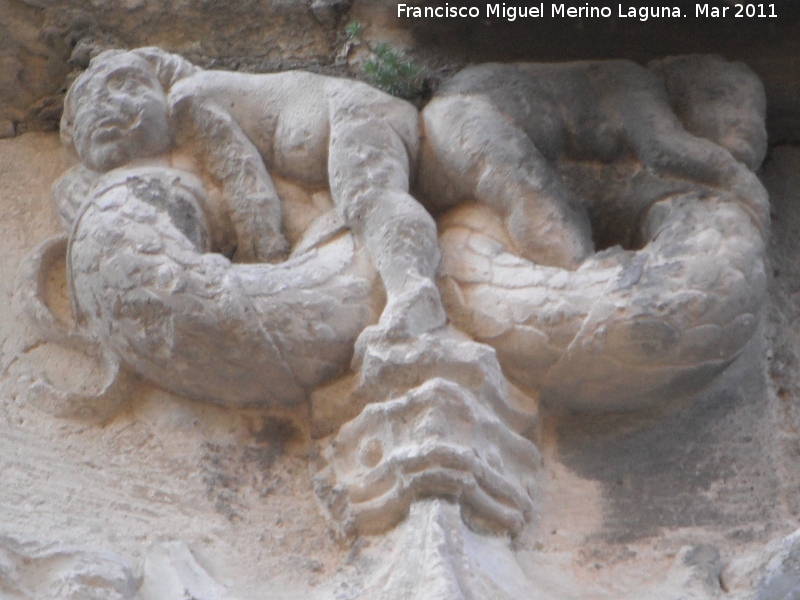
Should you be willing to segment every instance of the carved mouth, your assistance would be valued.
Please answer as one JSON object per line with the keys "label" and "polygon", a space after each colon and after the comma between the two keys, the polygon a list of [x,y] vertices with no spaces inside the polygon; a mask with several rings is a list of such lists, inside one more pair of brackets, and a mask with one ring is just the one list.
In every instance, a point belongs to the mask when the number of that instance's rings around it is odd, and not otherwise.
{"label": "carved mouth", "polygon": [[115,118],[108,118],[102,120],[92,134],[92,140],[97,143],[108,143],[117,141],[139,126],[141,122],[141,115],[136,115],[131,121]]}
{"label": "carved mouth", "polygon": [[123,129],[117,125],[105,125],[97,128],[92,134],[92,141],[100,143],[106,143],[115,141],[121,138],[124,134]]}

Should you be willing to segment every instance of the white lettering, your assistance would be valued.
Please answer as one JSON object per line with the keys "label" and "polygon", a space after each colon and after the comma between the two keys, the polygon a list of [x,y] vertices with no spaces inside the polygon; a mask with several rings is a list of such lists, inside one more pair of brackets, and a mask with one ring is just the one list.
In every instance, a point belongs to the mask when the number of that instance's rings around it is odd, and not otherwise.
{"label": "white lettering", "polygon": [[[618,7],[618,16],[621,18],[636,18],[643,22],[651,18],[678,17],[682,16],[680,8],[676,7],[629,7],[625,10],[621,4]],[[702,13],[703,9],[700,5],[696,5],[696,14]]]}

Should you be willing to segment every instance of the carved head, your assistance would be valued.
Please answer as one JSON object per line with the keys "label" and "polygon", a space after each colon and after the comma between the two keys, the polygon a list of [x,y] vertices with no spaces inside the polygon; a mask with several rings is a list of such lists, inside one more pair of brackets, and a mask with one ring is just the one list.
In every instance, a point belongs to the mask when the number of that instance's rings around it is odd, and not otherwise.
{"label": "carved head", "polygon": [[738,160],[755,171],[761,163],[767,151],[767,135],[765,127],[766,99],[762,84],[756,75],[743,63],[729,62],[719,56],[707,55],[690,55],[667,58],[650,63],[649,68],[663,78],[673,108],[686,130],[693,134],[707,139],[725,148]]}
{"label": "carved head", "polygon": [[168,150],[171,145],[168,124],[166,96],[153,68],[145,59],[131,52],[114,50],[104,52],[92,60],[87,70],[74,81],[67,94],[61,125],[62,141],[67,145],[73,145],[83,163],[91,169],[104,172],[125,164],[133,159],[155,156]]}

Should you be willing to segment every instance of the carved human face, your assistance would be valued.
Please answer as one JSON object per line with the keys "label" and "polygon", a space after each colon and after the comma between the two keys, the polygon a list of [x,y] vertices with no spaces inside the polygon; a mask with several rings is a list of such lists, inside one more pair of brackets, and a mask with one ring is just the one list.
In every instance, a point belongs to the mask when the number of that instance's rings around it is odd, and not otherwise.
{"label": "carved human face", "polygon": [[76,81],[73,100],[74,112],[72,133],[75,147],[82,162],[91,169],[104,172],[123,165],[136,158],[151,157],[167,151],[171,145],[167,117],[167,106],[165,94],[152,69],[146,61],[130,53],[106,53],[94,59],[88,70]]}
{"label": "carved human face", "polygon": [[767,149],[767,133],[764,125],[766,103],[759,82],[743,81],[741,85],[730,91],[726,97],[720,110],[714,111],[710,117],[716,117],[715,125],[719,133],[719,143],[728,150],[736,159],[745,164],[752,170],[756,170],[763,160]]}
{"label": "carved human face", "polygon": [[671,102],[685,128],[692,133],[710,140],[724,147],[738,160],[754,170],[759,166],[765,155],[767,147],[767,133],[764,125],[766,110],[766,100],[762,84],[754,73],[743,64],[729,62],[717,56],[691,55],[680,57],[671,57],[650,64],[664,77]]}

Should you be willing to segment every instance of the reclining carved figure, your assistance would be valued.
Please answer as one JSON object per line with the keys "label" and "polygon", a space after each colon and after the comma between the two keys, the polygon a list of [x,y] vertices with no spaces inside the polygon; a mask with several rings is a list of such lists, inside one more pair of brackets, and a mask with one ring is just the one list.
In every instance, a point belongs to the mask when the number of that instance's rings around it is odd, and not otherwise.
{"label": "reclining carved figure", "polygon": [[[411,106],[359,83],[302,73],[259,75],[203,71],[156,48],[101,54],[68,93],[62,128],[63,140],[76,149],[82,163],[54,185],[54,198],[70,235],[66,256],[73,304],[86,332],[142,377],[178,394],[226,405],[296,406],[308,398],[309,392],[345,369],[360,333],[364,349],[361,387],[373,405],[343,430],[318,478],[318,492],[346,533],[376,532],[396,524],[416,499],[440,495],[456,500],[474,522],[517,534],[532,516],[539,455],[533,443],[512,430],[504,417],[515,414],[522,430],[531,415],[517,415],[508,405],[508,386],[493,350],[445,327],[444,310],[433,278],[440,259],[434,220],[408,193],[409,178],[417,166],[418,114]],[[334,210],[317,218],[295,243],[288,261],[268,264],[285,253],[280,199],[270,173],[316,189],[330,187]],[[388,298],[381,322],[369,329],[382,299],[373,292],[376,266]],[[227,259],[235,239],[237,263]],[[366,454],[353,438],[365,438]],[[44,248],[33,256],[54,256]],[[463,433],[447,434],[456,425]]]}
{"label": "reclining carved figure", "polygon": [[[334,210],[327,220],[349,228],[357,246],[365,249],[383,281],[387,302],[379,323],[367,329],[364,341],[400,340],[444,326],[445,316],[434,278],[439,259],[435,223],[425,209],[408,194],[410,173],[415,171],[418,147],[418,113],[411,105],[361,83],[300,72],[261,75],[206,71],[156,48],[109,52],[99,55],[69,89],[61,128],[64,144],[75,149],[82,163],[54,185],[54,197],[65,224],[73,230],[69,256],[75,301],[80,313],[137,372],[170,390],[223,403],[290,404],[301,401],[314,386],[347,368],[355,339],[371,322],[380,294],[372,293],[367,270],[352,250],[318,248],[321,259],[294,256],[282,265],[233,265],[206,251],[233,254],[237,264],[285,259],[289,246],[282,232],[282,206],[270,173],[314,190],[329,188]],[[90,220],[108,225],[112,215],[125,221],[127,249],[100,248],[114,233],[89,241],[75,238]],[[181,219],[194,231],[203,231],[200,216],[208,221],[208,247],[190,238],[175,243]],[[116,308],[127,304],[130,311],[147,298],[162,309],[149,312],[159,323],[149,323],[144,311],[134,316]],[[134,275],[143,298],[121,297],[130,282],[111,282],[124,272]],[[288,304],[280,311],[251,305],[282,294]],[[163,170],[172,165],[204,177],[203,184],[186,184],[192,178]],[[137,234],[160,241],[161,254],[136,242]],[[291,357],[292,337],[295,333],[307,350]],[[179,215],[192,201],[203,209],[195,215]],[[337,232],[317,230],[319,246]],[[175,293],[176,277],[187,279],[190,286]],[[88,198],[106,207],[80,209]],[[228,348],[224,356],[213,359],[214,348]],[[171,264],[157,265],[151,258],[156,254]],[[350,302],[355,312],[347,317],[342,312]],[[134,209],[119,206],[123,195]],[[177,363],[184,364],[182,376],[176,378]],[[113,176],[122,166],[134,171]],[[136,173],[142,167],[164,171]],[[136,320],[138,330],[124,327]],[[174,298],[184,293],[184,306]],[[240,332],[228,341],[225,333]]]}
{"label": "reclining carved figure", "polygon": [[[734,359],[754,332],[765,287],[764,242],[769,226],[768,197],[754,173],[766,154],[765,99],[760,82],[748,68],[716,57],[690,56],[655,61],[646,69],[628,61],[581,62],[558,64],[489,64],[466,69],[453,78],[424,109],[420,186],[426,206],[437,214],[470,200],[479,204],[461,207],[439,222],[443,261],[439,279],[450,319],[479,340],[496,347],[506,375],[553,406],[600,410],[636,407],[701,386]],[[608,248],[593,254],[593,238]]]}

